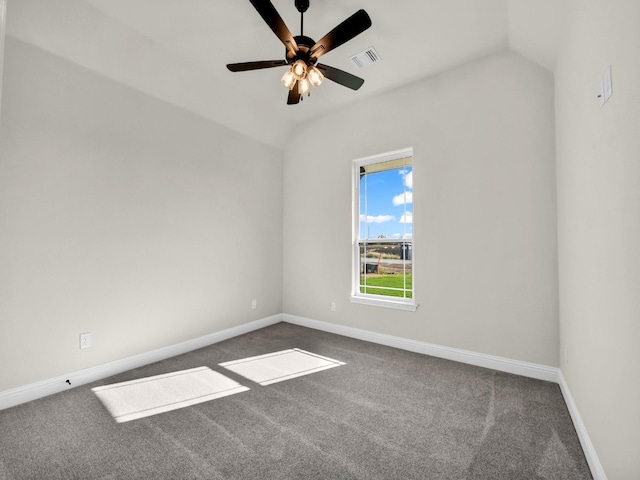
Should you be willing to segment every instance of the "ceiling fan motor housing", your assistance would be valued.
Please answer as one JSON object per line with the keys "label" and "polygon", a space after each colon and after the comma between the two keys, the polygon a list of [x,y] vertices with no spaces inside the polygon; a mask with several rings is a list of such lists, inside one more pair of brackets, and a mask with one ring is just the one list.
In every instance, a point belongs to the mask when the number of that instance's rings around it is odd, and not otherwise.
{"label": "ceiling fan motor housing", "polygon": [[311,61],[310,49],[314,46],[316,42],[312,38],[305,36],[301,35],[299,36],[295,36],[294,38],[299,48],[296,54],[295,54],[288,49],[286,49],[286,59],[288,63],[292,63],[299,59],[303,60],[309,65],[316,63]]}

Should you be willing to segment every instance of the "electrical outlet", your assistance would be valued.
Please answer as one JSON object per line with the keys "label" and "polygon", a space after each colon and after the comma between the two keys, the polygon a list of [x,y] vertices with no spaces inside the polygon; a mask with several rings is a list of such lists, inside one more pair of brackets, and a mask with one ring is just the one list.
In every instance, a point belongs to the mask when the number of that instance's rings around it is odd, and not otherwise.
{"label": "electrical outlet", "polygon": [[253,299],[251,303],[251,307],[252,309],[256,309],[257,307],[257,300]]}
{"label": "electrical outlet", "polygon": [[331,302],[331,310],[335,312],[336,310],[336,304],[335,302]]}
{"label": "electrical outlet", "polygon": [[565,344],[564,355],[565,364],[566,363],[568,363],[569,359],[568,349],[568,345]]}
{"label": "electrical outlet", "polygon": [[91,333],[82,333],[84,334],[80,334],[80,348],[82,349],[91,347]]}

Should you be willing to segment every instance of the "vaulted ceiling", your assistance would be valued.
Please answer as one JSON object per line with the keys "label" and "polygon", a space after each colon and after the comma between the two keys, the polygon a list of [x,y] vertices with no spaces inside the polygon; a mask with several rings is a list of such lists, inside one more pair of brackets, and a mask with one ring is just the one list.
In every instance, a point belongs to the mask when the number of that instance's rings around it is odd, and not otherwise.
{"label": "vaulted ceiling", "polygon": [[[359,36],[322,57],[322,62],[364,78],[365,82],[360,90],[354,91],[328,81],[312,91],[311,97],[294,106],[286,105],[287,90],[279,83],[285,67],[232,74],[225,67],[226,63],[284,58],[284,47],[247,0],[8,0],[6,29],[8,34],[102,75],[241,132],[275,147],[282,147],[296,124],[366,98],[416,81],[490,54],[511,50],[552,71],[555,64],[555,48],[564,20],[563,0],[368,0],[313,0],[304,18],[304,34],[317,40],[357,10],[363,7],[369,14],[374,25]],[[292,0],[272,0],[293,35],[299,35],[300,17]],[[356,68],[349,57],[372,46],[380,53],[381,61],[363,69]]]}

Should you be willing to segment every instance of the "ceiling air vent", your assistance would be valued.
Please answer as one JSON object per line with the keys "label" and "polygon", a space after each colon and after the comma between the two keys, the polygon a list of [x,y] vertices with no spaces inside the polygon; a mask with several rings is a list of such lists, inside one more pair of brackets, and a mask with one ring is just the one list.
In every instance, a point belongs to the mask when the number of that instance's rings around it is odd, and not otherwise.
{"label": "ceiling air vent", "polygon": [[370,47],[365,50],[355,55],[350,57],[350,59],[357,68],[361,69],[366,67],[381,60],[379,55],[373,47]]}

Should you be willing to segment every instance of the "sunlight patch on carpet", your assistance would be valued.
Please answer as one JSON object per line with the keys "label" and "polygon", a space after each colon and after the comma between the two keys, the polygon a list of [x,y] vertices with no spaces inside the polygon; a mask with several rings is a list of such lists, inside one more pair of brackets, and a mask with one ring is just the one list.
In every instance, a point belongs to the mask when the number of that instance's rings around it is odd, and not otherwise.
{"label": "sunlight patch on carpet", "polygon": [[306,375],[342,365],[346,363],[295,348],[253,357],[221,363],[219,365],[228,369],[263,386]]}
{"label": "sunlight patch on carpet", "polygon": [[191,369],[93,388],[92,390],[98,397],[115,420],[119,423],[125,422],[178,409],[249,390],[250,389],[221,374],[203,366]]}

